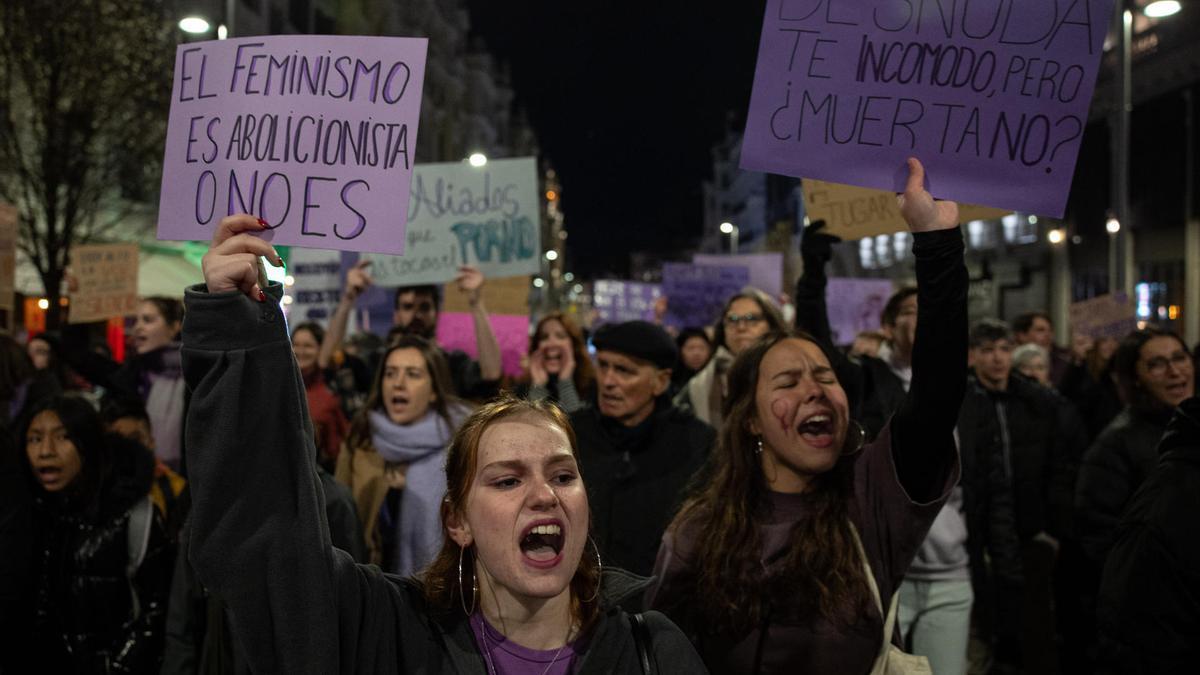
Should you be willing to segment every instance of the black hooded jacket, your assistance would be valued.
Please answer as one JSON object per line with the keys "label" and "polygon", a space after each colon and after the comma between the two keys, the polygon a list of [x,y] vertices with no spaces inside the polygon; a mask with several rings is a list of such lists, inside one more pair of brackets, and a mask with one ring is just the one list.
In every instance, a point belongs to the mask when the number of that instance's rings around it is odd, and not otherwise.
{"label": "black hooded jacket", "polygon": [[1103,658],[1110,672],[1128,675],[1195,672],[1200,659],[1200,524],[1200,511],[1200,398],[1190,398],[1177,409],[1158,447],[1159,461],[1131,500],[1122,518],[1104,570],[1097,611]]}
{"label": "black hooded jacket", "polygon": [[102,466],[85,466],[85,470],[104,472],[96,499],[88,505],[35,489],[34,518],[37,587],[32,655],[43,671],[68,674],[117,673],[155,672],[161,654],[165,608],[174,554],[165,534],[161,514],[152,507],[148,542],[143,560],[131,577],[127,573],[130,545],[129,527],[132,510],[148,495],[153,477],[154,457],[144,446],[114,435],[106,435],[103,448],[94,455]]}

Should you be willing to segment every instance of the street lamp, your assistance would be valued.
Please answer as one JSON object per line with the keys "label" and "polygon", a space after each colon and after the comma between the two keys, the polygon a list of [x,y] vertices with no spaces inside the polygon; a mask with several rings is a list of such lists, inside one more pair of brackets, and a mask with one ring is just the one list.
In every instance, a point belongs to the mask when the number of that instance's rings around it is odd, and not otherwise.
{"label": "street lamp", "polygon": [[468,158],[468,163],[473,167],[479,168],[484,166],[487,164],[488,158],[481,152],[474,152]]}
{"label": "street lamp", "polygon": [[1177,13],[1181,10],[1181,4],[1176,0],[1157,0],[1150,3],[1143,8],[1144,15],[1151,18],[1161,18],[1171,16]]}
{"label": "street lamp", "polygon": [[179,28],[183,31],[192,34],[201,34],[209,32],[210,24],[205,19],[197,16],[189,16],[180,20],[178,24]]}
{"label": "street lamp", "polygon": [[1064,230],[1060,228],[1048,230],[1047,237],[1049,243],[1056,246],[1061,244],[1065,241],[1066,235]]}
{"label": "street lamp", "polygon": [[1121,229],[1120,221],[1115,216],[1110,216],[1106,222],[1106,231],[1110,234],[1115,235],[1119,233]]}
{"label": "street lamp", "polygon": [[547,261],[553,262],[558,259],[558,255],[557,250],[551,249],[545,252],[545,257]]}
{"label": "street lamp", "polygon": [[726,221],[721,223],[719,228],[722,233],[730,236],[730,252],[735,255],[737,252],[739,233],[738,227],[730,222]]}

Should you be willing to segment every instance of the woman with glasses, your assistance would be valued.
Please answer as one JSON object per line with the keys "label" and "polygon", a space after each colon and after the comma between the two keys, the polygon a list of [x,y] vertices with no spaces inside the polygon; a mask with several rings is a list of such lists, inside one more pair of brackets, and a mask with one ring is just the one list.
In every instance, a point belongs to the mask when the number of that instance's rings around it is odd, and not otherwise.
{"label": "woman with glasses", "polygon": [[719,434],[722,424],[722,408],[725,400],[726,374],[735,357],[762,336],[772,332],[779,332],[785,328],[782,316],[765,293],[757,289],[747,287],[726,302],[716,328],[714,342],[717,348],[705,367],[689,380],[686,387],[676,396],[674,402],[679,407],[692,412],[696,417],[714,427]]}
{"label": "woman with glasses", "polygon": [[1192,357],[1183,341],[1175,334],[1153,326],[1128,334],[1120,343],[1113,357],[1113,367],[1119,391],[1126,407],[1100,434],[1084,456],[1076,492],[1076,522],[1081,541],[1086,553],[1098,571],[1111,545],[1117,523],[1127,503],[1158,461],[1157,447],[1175,408],[1194,393],[1195,383]]}

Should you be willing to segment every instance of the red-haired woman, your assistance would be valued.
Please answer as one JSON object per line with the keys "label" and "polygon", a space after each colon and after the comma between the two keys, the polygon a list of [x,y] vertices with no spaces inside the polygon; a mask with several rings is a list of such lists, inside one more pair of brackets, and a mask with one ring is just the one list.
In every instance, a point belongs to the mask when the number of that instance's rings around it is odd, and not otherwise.
{"label": "red-haired woman", "polygon": [[433,564],[417,580],[386,576],[375,566],[355,565],[348,555],[332,547],[324,524],[302,382],[289,349],[283,320],[276,302],[282,288],[259,289],[253,267],[257,254],[279,261],[271,245],[249,234],[263,229],[252,216],[240,215],[222,219],[204,263],[206,286],[189,289],[184,341],[185,372],[194,390],[188,449],[194,498],[190,558],[203,584],[227,603],[247,663],[254,672],[313,673],[445,673],[488,674],[643,673],[645,663],[655,672],[704,673],[704,666],[683,634],[659,613],[629,616],[619,603],[642,592],[648,581],[605,568],[588,541],[590,516],[573,434],[562,411],[546,403],[512,400],[489,404],[472,414],[455,435],[446,455],[446,497],[441,503],[444,543]]}
{"label": "red-haired woman", "polygon": [[528,382],[518,387],[517,393],[533,400],[548,399],[558,404],[565,412],[570,413],[583,408],[595,395],[595,374],[581,330],[571,318],[560,312],[553,312],[541,318],[537,324],[529,346]]}

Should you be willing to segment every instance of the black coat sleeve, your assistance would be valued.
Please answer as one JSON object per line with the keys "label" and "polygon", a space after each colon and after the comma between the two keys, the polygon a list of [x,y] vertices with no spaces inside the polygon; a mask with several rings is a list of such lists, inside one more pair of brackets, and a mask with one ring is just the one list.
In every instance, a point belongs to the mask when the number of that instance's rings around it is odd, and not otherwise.
{"label": "black coat sleeve", "polygon": [[900,482],[915,502],[930,501],[941,495],[947,474],[957,463],[957,450],[953,435],[965,391],[967,372],[967,301],[968,277],[963,258],[964,245],[960,228],[914,234],[913,248],[918,286],[918,318],[912,363],[912,379],[907,397],[892,421],[892,451]]}

